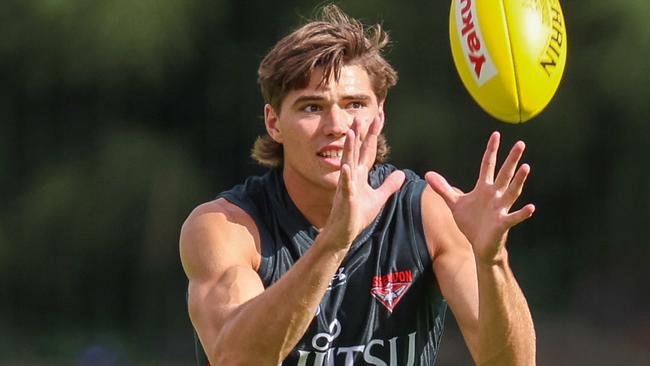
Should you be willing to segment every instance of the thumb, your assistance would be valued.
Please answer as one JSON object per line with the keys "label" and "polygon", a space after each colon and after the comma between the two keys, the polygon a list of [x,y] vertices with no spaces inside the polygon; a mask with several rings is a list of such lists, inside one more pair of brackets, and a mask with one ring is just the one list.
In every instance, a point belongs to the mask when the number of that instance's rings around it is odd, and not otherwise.
{"label": "thumb", "polygon": [[380,193],[381,197],[384,202],[393,194],[400,189],[403,184],[405,180],[405,176],[404,172],[400,170],[396,170],[389,175],[385,180],[381,186],[376,189],[376,192]]}
{"label": "thumb", "polygon": [[441,196],[450,207],[455,203],[460,193],[460,191],[449,184],[446,179],[436,172],[430,171],[425,174],[425,178],[427,182],[435,192]]}

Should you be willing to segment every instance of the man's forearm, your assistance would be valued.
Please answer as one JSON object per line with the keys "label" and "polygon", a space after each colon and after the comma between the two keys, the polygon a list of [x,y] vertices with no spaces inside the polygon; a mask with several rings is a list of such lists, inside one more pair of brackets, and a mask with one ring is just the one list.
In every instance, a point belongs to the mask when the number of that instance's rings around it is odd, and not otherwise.
{"label": "man's forearm", "polygon": [[479,291],[479,329],[478,354],[479,365],[515,365],[530,366],[535,365],[535,354],[536,350],[534,325],[526,300],[509,266],[506,254],[502,260],[494,264],[488,265],[477,262],[477,268]]}
{"label": "man's forearm", "polygon": [[312,246],[296,264],[274,284],[261,294],[235,309],[230,318],[224,325],[217,340],[213,354],[215,364],[260,365],[275,365],[287,356],[304,334],[315,315],[315,311],[323,296],[331,280],[347,252],[347,248],[334,249],[330,239],[321,233]]}

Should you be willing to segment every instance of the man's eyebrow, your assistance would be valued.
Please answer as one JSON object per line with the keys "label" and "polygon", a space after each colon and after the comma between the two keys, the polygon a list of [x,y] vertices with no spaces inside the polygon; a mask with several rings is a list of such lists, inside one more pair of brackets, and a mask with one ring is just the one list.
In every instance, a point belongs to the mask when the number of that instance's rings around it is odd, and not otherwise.
{"label": "man's eyebrow", "polygon": [[371,98],[371,96],[366,94],[353,94],[349,95],[345,95],[340,99],[345,100],[360,100],[364,101],[372,99]]}
{"label": "man's eyebrow", "polygon": [[[309,102],[317,102],[325,100],[325,96],[317,94],[311,94],[309,95],[303,95],[295,99],[292,105],[295,106],[302,103]],[[350,94],[348,95],[344,95],[339,99],[344,100],[354,100],[367,101],[372,99],[370,95],[366,94]]]}
{"label": "man's eyebrow", "polygon": [[295,105],[305,102],[312,101],[320,101],[325,99],[325,97],[321,95],[315,95],[317,94],[313,95],[304,95],[297,98],[296,99],[292,104]]}

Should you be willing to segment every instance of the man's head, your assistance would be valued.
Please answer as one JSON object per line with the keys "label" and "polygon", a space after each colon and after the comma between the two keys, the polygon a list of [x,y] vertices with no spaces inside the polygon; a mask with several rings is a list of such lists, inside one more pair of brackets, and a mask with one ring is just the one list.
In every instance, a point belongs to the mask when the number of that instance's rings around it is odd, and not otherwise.
{"label": "man's head", "polygon": [[[368,75],[373,90],[379,102],[383,104],[389,88],[397,83],[397,73],[381,55],[382,50],[389,43],[388,35],[382,30],[380,25],[366,28],[357,20],[349,17],[333,4],[323,7],[319,18],[304,25],[278,42],[261,62],[258,72],[258,79],[265,102],[276,114],[280,115],[283,102],[289,92],[307,87],[315,70],[321,77],[319,84],[324,86],[331,80],[339,81],[342,67],[353,65],[362,67]],[[283,146],[270,136],[266,135],[257,139],[252,152],[253,158],[261,164],[268,166],[280,166],[283,161]],[[388,153],[388,145],[381,135],[378,144],[377,161],[383,161]]]}

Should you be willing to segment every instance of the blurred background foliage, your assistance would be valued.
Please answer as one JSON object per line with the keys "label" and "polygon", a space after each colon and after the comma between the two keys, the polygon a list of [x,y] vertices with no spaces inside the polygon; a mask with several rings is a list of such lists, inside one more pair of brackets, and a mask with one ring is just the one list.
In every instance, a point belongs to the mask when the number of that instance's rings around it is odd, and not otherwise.
{"label": "blurred background foliage", "polygon": [[[0,365],[88,365],[191,364],[193,355],[191,330],[185,307],[185,279],[178,258],[177,242],[180,225],[193,207],[252,174],[264,172],[247,157],[254,138],[263,132],[262,101],[256,83],[256,66],[275,41],[313,13],[317,1],[158,0],[2,0],[0,6],[0,184],[3,200],[0,209]],[[400,82],[388,96],[386,134],[393,148],[392,162],[421,173],[434,168],[462,189],[471,187],[486,138],[492,130],[501,130],[507,145],[521,138],[529,145],[525,159],[534,167],[523,200],[537,203],[536,217],[510,233],[512,264],[529,300],[538,328],[540,365],[647,365],[650,361],[650,253],[647,242],[650,219],[650,62],[650,1],[563,0],[569,43],[568,65],[558,93],[542,115],[518,127],[497,122],[481,111],[464,90],[453,68],[448,42],[448,1],[413,1],[409,2],[353,0],[338,2],[349,13],[369,23],[380,21],[390,30],[393,44],[388,57],[400,73]],[[440,359],[440,365],[467,365],[466,354],[452,323]]]}

